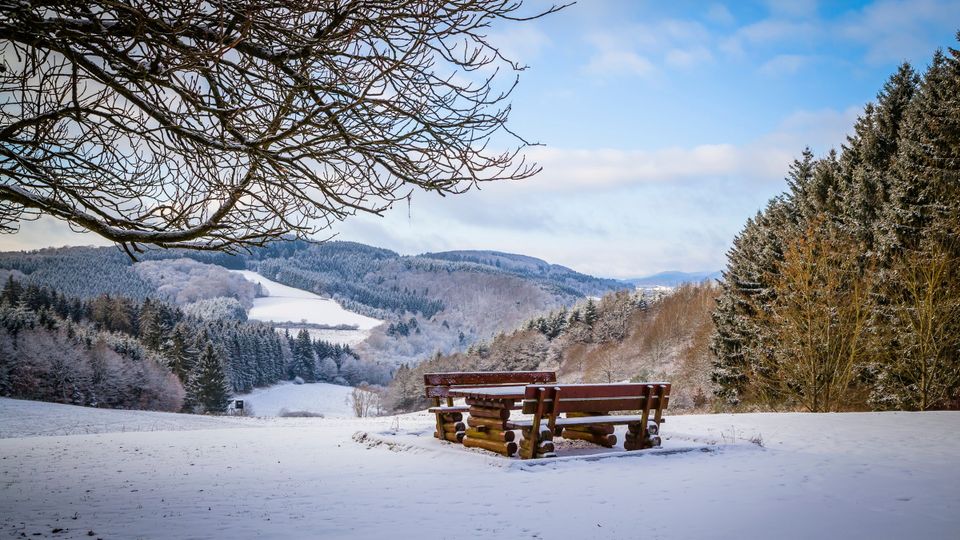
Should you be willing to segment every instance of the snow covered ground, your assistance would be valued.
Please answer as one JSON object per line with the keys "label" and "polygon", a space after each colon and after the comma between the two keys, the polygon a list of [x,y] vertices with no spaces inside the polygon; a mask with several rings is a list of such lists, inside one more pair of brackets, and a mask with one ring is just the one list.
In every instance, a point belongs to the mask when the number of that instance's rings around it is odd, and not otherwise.
{"label": "snow covered ground", "polygon": [[[0,478],[0,536],[41,535],[66,538],[152,538],[654,538],[960,538],[960,474],[956,450],[960,445],[960,413],[770,414],[671,416],[663,427],[664,450],[636,452],[600,451],[556,460],[519,461],[436,441],[430,435],[432,418],[424,413],[372,419],[338,418],[311,419],[205,418],[203,427],[190,415],[166,431],[120,432],[120,426],[156,427],[156,413],[109,411],[0,399]],[[66,420],[74,425],[98,425],[103,433],[40,437],[42,425],[63,425]],[[583,454],[586,450],[559,449],[562,455]],[[115,414],[122,422],[106,421],[100,414]]]}
{"label": "snow covered ground", "polygon": [[369,335],[369,330],[382,323],[382,321],[346,310],[337,302],[311,292],[287,286],[268,279],[256,272],[234,270],[253,283],[260,283],[270,296],[254,299],[254,305],[248,313],[248,319],[271,322],[301,322],[334,326],[339,325],[355,325],[358,330],[328,330],[308,329],[312,337],[338,343],[353,345],[362,341]]}
{"label": "snow covered ground", "polygon": [[355,415],[347,400],[354,387],[343,386],[324,383],[315,383],[298,385],[286,382],[271,387],[256,389],[248,394],[235,396],[235,398],[244,400],[244,406],[252,409],[254,416],[273,417],[279,416],[281,411],[285,409],[289,411],[304,411],[321,414],[327,417],[351,417]]}

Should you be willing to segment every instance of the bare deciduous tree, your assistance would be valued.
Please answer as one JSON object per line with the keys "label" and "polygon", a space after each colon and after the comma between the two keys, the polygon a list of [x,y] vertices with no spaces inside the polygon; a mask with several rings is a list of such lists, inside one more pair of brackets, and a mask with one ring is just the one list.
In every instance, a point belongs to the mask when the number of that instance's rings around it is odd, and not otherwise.
{"label": "bare deciduous tree", "polygon": [[[14,232],[21,221],[47,214],[121,244],[131,255],[141,245],[232,251],[258,245],[284,235],[306,238],[357,212],[380,213],[418,188],[445,194],[461,192],[480,181],[527,178],[539,170],[520,154],[527,143],[507,129],[508,97],[517,79],[500,75],[524,69],[503,56],[486,35],[492,23],[537,18],[560,8],[521,17],[519,0],[369,2],[356,0],[247,0],[200,2],[189,0],[121,0],[110,2],[0,0],[0,229]],[[497,133],[515,137],[506,151],[491,150]]]}
{"label": "bare deciduous tree", "polygon": [[383,388],[371,386],[361,382],[359,386],[355,387],[347,398],[347,402],[351,407],[357,417],[368,417],[382,414],[383,410]]}
{"label": "bare deciduous tree", "polygon": [[750,377],[758,383],[758,391],[771,403],[777,403],[784,396],[792,397],[808,411],[817,412],[842,410],[853,399],[849,391],[858,371],[868,355],[868,332],[870,314],[873,308],[871,294],[873,286],[870,269],[861,274],[852,253],[859,253],[857,247],[836,225],[816,222],[787,242],[783,260],[773,281],[777,294],[768,311],[757,310],[767,328],[766,346],[772,353],[771,364]]}
{"label": "bare deciduous tree", "polygon": [[950,253],[956,253],[956,237],[948,240],[948,246],[942,246],[935,242],[929,242],[920,249],[905,252],[899,259],[896,266],[897,275],[888,288],[888,294],[893,300],[888,308],[892,317],[888,330],[890,339],[899,345],[896,349],[884,349],[886,366],[878,388],[900,408],[926,410],[946,405],[960,383],[960,364],[958,358],[960,339],[956,331],[960,324],[960,262]]}

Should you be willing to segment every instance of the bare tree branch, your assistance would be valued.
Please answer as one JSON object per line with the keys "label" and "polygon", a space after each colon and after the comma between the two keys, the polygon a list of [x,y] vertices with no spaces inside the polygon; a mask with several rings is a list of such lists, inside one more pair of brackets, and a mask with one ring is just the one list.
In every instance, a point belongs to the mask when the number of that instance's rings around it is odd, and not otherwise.
{"label": "bare tree branch", "polygon": [[[48,214],[118,243],[132,256],[144,245],[235,251],[285,236],[307,238],[358,212],[380,214],[416,187],[444,194],[462,192],[481,181],[527,178],[540,170],[521,155],[528,143],[507,128],[508,99],[518,79],[503,74],[525,68],[503,56],[485,35],[496,21],[527,21],[556,11],[564,6],[529,15],[520,14],[521,1],[495,0],[462,1],[260,0],[117,0],[106,2],[0,0],[0,232],[14,232],[21,221]],[[504,139],[513,140],[511,148],[497,153],[488,149]]]}

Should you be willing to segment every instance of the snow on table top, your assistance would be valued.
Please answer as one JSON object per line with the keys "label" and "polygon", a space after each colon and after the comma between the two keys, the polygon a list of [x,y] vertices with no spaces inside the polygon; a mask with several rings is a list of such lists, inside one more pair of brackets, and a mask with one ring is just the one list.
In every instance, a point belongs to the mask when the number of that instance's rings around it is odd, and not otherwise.
{"label": "snow on table top", "polygon": [[[323,419],[292,424],[285,419],[260,420],[238,429],[127,433],[0,439],[0,537],[50,533],[53,527],[68,529],[56,537],[83,538],[89,530],[103,538],[293,538],[409,538],[431,529],[443,538],[785,538],[956,538],[960,527],[960,476],[955,452],[960,445],[960,412],[671,416],[663,427],[664,451],[625,452],[587,447],[559,448],[560,459],[523,462],[439,441],[431,437],[433,416],[424,413],[372,419]],[[550,519],[529,519],[543,508],[544,498],[529,493],[549,493]],[[0,399],[0,423],[9,423],[11,410]],[[76,421],[89,413],[128,413],[77,408]],[[457,515],[457,519],[438,529],[437,515]],[[712,451],[674,452],[698,445],[708,446]],[[195,417],[171,414],[189,425]],[[763,446],[749,442],[762,437]]]}
{"label": "snow on table top", "polygon": [[256,284],[258,281],[270,296],[254,299],[254,305],[248,314],[248,318],[253,320],[281,322],[304,322],[312,324],[341,325],[355,325],[361,330],[369,330],[381,324],[382,321],[346,310],[334,300],[322,297],[314,293],[284,285],[268,279],[256,272],[244,270],[233,270]]}

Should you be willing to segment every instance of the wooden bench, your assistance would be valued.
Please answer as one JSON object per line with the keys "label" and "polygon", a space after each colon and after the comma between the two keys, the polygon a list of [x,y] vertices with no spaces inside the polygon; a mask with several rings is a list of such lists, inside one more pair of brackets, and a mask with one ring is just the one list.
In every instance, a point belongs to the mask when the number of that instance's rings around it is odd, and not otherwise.
{"label": "wooden bench", "polygon": [[551,383],[557,382],[555,372],[535,371],[520,371],[518,372],[467,372],[429,373],[424,375],[425,395],[428,399],[433,399],[434,406],[427,410],[436,415],[436,428],[435,437],[453,442],[461,442],[466,434],[467,427],[463,422],[463,413],[469,411],[469,406],[454,406],[452,397],[449,393],[451,388],[504,386]]}
{"label": "wooden bench", "polygon": [[[605,447],[613,447],[617,440],[613,430],[615,425],[628,425],[628,430],[623,446],[627,451],[660,446],[659,427],[663,421],[662,414],[669,401],[670,384],[663,382],[645,383],[544,385],[527,385],[522,407],[524,414],[534,414],[532,419],[511,421],[506,424],[509,429],[521,429],[523,436],[519,452],[522,459],[538,457],[554,457],[553,436],[589,441]],[[630,415],[613,415],[609,413],[626,411],[640,413]],[[566,413],[566,417],[557,417],[561,413]]]}

